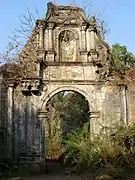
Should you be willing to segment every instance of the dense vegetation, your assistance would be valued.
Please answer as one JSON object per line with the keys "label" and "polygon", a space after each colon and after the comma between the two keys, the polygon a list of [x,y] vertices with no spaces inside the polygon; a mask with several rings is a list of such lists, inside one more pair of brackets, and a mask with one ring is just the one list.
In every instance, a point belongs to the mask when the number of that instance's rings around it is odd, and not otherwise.
{"label": "dense vegetation", "polygon": [[47,104],[46,108],[47,112],[46,129],[46,158],[51,159],[58,159],[63,152],[62,145],[62,143],[66,136],[66,134],[76,129],[77,128],[81,128],[85,122],[89,121],[89,115],[88,111],[89,111],[88,103],[83,96],[78,93],[77,93],[70,91],[64,91],[57,94],[53,97],[51,99]]}
{"label": "dense vegetation", "polygon": [[84,124],[83,128],[78,129],[73,132],[68,134],[67,138],[65,141],[64,151],[65,151],[64,161],[70,171],[75,172],[84,172],[101,173],[101,174],[105,173],[111,176],[111,177],[115,177],[119,178],[123,176],[124,177],[135,170],[135,147],[134,149],[135,143],[135,126],[134,124],[130,125],[117,125],[115,130],[110,129],[110,135],[107,134],[109,133],[101,133],[93,138],[92,139],[89,135],[89,123],[85,123],[87,124]]}

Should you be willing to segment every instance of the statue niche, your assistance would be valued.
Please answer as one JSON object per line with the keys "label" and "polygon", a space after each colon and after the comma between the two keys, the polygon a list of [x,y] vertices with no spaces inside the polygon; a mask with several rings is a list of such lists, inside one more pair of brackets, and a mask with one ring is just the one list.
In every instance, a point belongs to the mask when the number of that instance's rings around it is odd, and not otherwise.
{"label": "statue niche", "polygon": [[60,61],[76,61],[77,57],[77,40],[74,33],[73,32],[69,30],[64,30],[66,31],[62,31],[59,36],[59,53]]}

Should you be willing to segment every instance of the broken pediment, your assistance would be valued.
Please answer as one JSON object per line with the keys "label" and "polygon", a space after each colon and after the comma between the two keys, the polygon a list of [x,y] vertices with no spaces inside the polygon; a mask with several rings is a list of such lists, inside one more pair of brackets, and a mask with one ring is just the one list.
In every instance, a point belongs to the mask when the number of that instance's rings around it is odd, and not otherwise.
{"label": "broken pediment", "polygon": [[79,24],[83,22],[83,21],[87,21],[87,20],[84,15],[84,10],[82,8],[70,6],[66,6],[58,5],[60,6],[55,5],[51,2],[47,4],[48,8],[46,15],[46,21],[50,22],[54,22],[60,24]]}

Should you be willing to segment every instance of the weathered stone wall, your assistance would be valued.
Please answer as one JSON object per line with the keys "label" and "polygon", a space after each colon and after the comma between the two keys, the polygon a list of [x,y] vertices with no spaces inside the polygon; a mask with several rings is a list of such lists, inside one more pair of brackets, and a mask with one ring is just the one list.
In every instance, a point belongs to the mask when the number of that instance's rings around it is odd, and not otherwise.
{"label": "weathered stone wall", "polygon": [[6,129],[7,125],[7,116],[8,118],[7,113],[7,92],[6,83],[5,85],[4,81],[2,77],[0,77],[0,127],[5,127]]}
{"label": "weathered stone wall", "polygon": [[[14,137],[14,141],[15,149],[14,148],[15,154],[27,148],[31,149],[35,148],[36,152],[40,152],[41,134],[41,130],[40,126],[43,120],[37,119],[38,112],[45,112],[45,108],[46,104],[50,98],[59,92],[66,90],[70,90],[73,91],[78,92],[84,96],[88,100],[90,112],[91,130],[92,133],[98,133],[104,127],[112,127],[116,123],[120,121],[122,114],[121,94],[121,90],[119,86],[108,85],[101,83],[94,83],[96,84],[91,83],[91,84],[87,82],[79,83],[73,81],[72,84],[65,82],[55,82],[51,81],[51,83],[45,81],[46,85],[40,95],[36,95],[32,94],[29,96],[24,95],[21,91],[21,89],[18,85],[14,91],[14,107],[12,107],[14,110],[14,117],[13,121],[14,127],[14,132],[12,132]],[[45,122],[45,117],[43,119]]]}
{"label": "weathered stone wall", "polygon": [[135,122],[135,85],[133,82],[133,84],[127,87],[126,93],[127,99],[126,98],[127,107],[127,111],[128,121],[129,123],[134,122]]}
{"label": "weathered stone wall", "polygon": [[7,125],[8,123],[8,116],[7,111],[8,113],[7,109],[8,111],[7,105],[8,107],[8,101],[6,84],[4,81],[3,77],[1,75],[0,80],[0,159],[3,158],[5,158],[6,157],[8,153],[7,144],[7,137],[12,135],[8,133]]}
{"label": "weathered stone wall", "polygon": [[114,85],[107,85],[103,84],[103,85],[100,86],[100,85],[96,87],[96,98],[98,109],[100,113],[101,118],[97,120],[96,126],[94,130],[95,133],[98,132],[98,128],[100,132],[101,129],[113,128],[116,124],[117,123],[119,123],[121,118],[121,106],[120,91],[119,87]]}
{"label": "weathered stone wall", "polygon": [[61,83],[55,83],[51,82],[51,84],[46,84],[46,89],[45,93],[42,94],[41,99],[41,111],[44,111],[47,101],[54,95],[61,91],[66,90],[76,91],[85,96],[85,97],[88,101],[89,105],[91,121],[91,126],[92,130],[94,133],[98,133],[100,129],[104,126],[110,127],[120,121],[122,113],[121,108],[121,92],[119,86],[108,85],[102,84],[90,84],[86,83],[84,84],[72,82],[72,86],[66,83],[59,84]]}
{"label": "weathered stone wall", "polygon": [[14,112],[15,110],[14,119],[14,123],[15,129],[14,134],[15,154],[24,153],[24,152],[33,151],[39,154],[41,150],[40,148],[41,144],[41,128],[42,122],[40,122],[37,118],[37,113],[39,104],[38,103],[37,99],[38,97],[36,99],[32,96],[28,95],[27,96],[22,93],[20,87],[18,86],[14,92]]}
{"label": "weathered stone wall", "polygon": [[[88,100],[90,112],[91,133],[98,133],[104,128],[113,127],[116,123],[120,122],[121,116],[122,116],[121,91],[119,86],[108,85],[102,84],[88,84],[72,83],[72,85],[65,82],[60,83],[52,82],[51,83],[47,82],[45,88],[40,96],[33,95],[29,96],[24,96],[21,91],[19,87],[15,90],[14,94],[14,98],[15,102],[14,103],[15,115],[14,119],[15,125],[15,133],[14,131],[15,143],[14,141],[16,147],[15,150],[16,153],[20,152],[25,149],[29,148],[30,150],[35,149],[38,153],[42,150],[40,148],[41,138],[41,129],[40,125],[42,124],[42,120],[45,121],[45,117],[41,120],[36,118],[39,112],[45,112],[46,110],[45,106],[48,101],[53,96],[59,92],[66,90],[66,91],[70,90],[73,91],[78,92],[84,96]],[[24,146],[25,148],[21,147]]]}

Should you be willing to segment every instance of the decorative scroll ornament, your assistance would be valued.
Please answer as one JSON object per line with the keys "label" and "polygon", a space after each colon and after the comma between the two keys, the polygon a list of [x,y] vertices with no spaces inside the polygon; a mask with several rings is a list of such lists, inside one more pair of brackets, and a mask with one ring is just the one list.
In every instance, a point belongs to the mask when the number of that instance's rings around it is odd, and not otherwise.
{"label": "decorative scroll ornament", "polygon": [[32,79],[30,80],[22,80],[21,85],[21,90],[23,94],[27,95],[31,93],[36,94],[39,92],[40,86],[40,79]]}
{"label": "decorative scroll ornament", "polygon": [[32,92],[36,92],[39,91],[40,83],[40,81],[38,80],[34,80],[31,86],[31,90]]}
{"label": "decorative scroll ornament", "polygon": [[22,80],[21,84],[21,88],[22,92],[26,92],[30,91],[31,85],[31,80]]}

